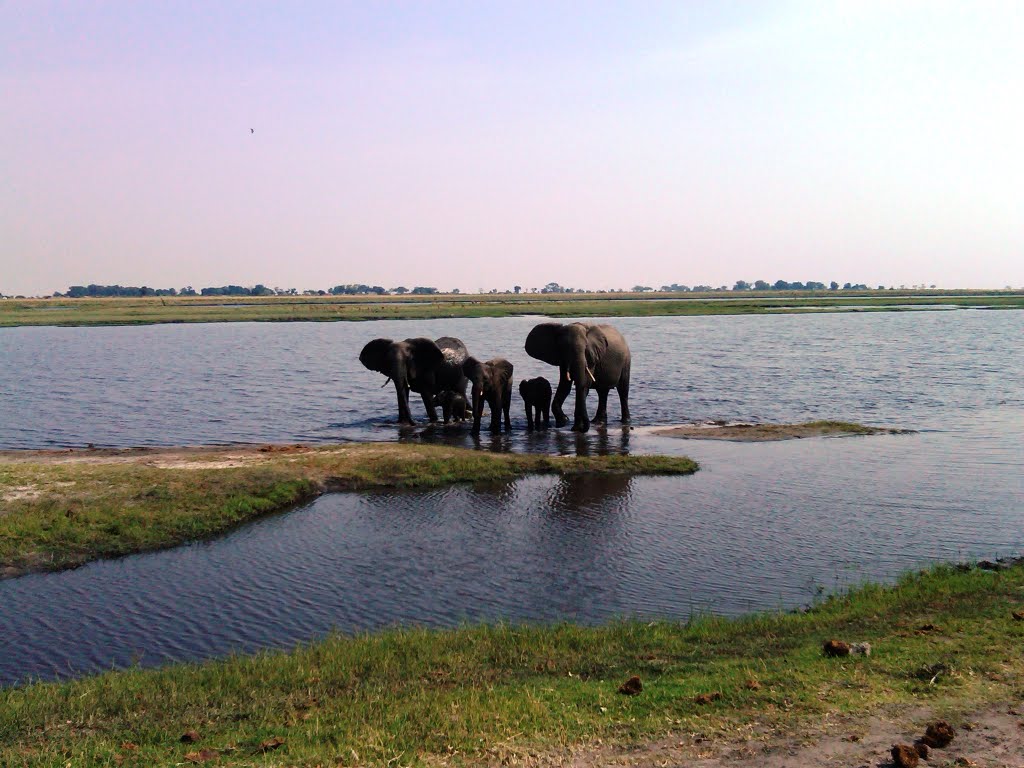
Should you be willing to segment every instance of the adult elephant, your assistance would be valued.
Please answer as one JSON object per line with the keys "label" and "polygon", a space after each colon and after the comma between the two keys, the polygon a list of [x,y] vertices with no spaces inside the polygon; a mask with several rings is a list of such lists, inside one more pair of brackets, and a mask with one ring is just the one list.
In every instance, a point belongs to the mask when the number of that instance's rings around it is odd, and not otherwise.
{"label": "adult elephant", "polygon": [[532,357],[559,368],[558,385],[551,405],[557,426],[563,426],[569,422],[561,407],[575,383],[576,391],[573,431],[587,432],[591,423],[586,410],[586,397],[591,386],[598,392],[599,402],[593,423],[606,424],[608,392],[614,387],[618,392],[621,406],[621,421],[626,424],[630,420],[628,400],[631,358],[627,343],[619,331],[612,326],[576,322],[571,324],[543,323],[533,327],[526,340],[525,351]]}
{"label": "adult elephant", "polygon": [[413,425],[409,401],[409,391],[415,392],[421,395],[430,423],[436,422],[435,397],[442,392],[451,390],[464,396],[468,381],[462,371],[463,364],[469,356],[468,350],[462,341],[453,337],[441,337],[435,341],[421,337],[398,341],[382,338],[375,339],[366,344],[359,355],[359,360],[366,368],[386,375],[394,384],[398,400],[399,424]]}

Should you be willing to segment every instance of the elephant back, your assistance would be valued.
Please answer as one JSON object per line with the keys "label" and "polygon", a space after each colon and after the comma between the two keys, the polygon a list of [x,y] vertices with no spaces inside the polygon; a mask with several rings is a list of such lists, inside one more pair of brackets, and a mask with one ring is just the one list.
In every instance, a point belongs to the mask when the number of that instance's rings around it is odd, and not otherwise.
{"label": "elephant back", "polygon": [[438,338],[435,343],[443,355],[438,368],[437,379],[439,388],[464,393],[468,382],[463,372],[463,366],[470,357],[467,347],[459,338],[446,336]]}

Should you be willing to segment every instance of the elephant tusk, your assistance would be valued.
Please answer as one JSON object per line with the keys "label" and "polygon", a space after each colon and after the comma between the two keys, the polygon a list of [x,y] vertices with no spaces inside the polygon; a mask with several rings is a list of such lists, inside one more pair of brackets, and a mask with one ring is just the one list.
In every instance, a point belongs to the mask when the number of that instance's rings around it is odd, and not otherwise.
{"label": "elephant tusk", "polygon": [[568,381],[572,381],[570,373],[568,369],[566,369],[565,374],[565,379]]}
{"label": "elephant tusk", "polygon": [[587,374],[591,381],[596,383],[596,379],[592,371],[588,366],[586,369]]}
{"label": "elephant tusk", "polygon": [[390,376],[389,376],[381,387],[382,388],[386,387],[391,381],[392,380]]}

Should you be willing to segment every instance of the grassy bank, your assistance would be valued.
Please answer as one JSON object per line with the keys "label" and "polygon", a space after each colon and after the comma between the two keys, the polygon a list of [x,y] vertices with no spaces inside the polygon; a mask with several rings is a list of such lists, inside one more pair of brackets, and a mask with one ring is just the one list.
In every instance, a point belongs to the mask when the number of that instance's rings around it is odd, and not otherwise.
{"label": "grassy bank", "polygon": [[[984,703],[1019,698],[1024,662],[1019,652],[1024,626],[1010,615],[1024,600],[1024,569],[1016,567],[998,572],[944,568],[909,576],[894,588],[866,587],[827,601],[808,613],[760,615],[733,620],[701,618],[684,623],[617,623],[602,627],[475,627],[449,631],[395,630],[367,636],[337,637],[287,653],[270,653],[203,664],[111,673],[66,684],[38,684],[0,691],[0,764],[12,766],[113,765],[131,766],[172,765],[207,759],[215,765],[382,765],[532,762],[597,743],[630,744],[668,734],[684,749],[760,735],[896,706],[928,705],[940,711],[967,711]],[[870,657],[825,658],[821,642],[830,638],[871,642]],[[644,691],[633,698],[616,693],[618,686],[632,674],[641,677]],[[179,739],[194,731],[191,744]]]}
{"label": "grassy bank", "polygon": [[94,559],[164,547],[217,534],[240,523],[311,498],[324,491],[397,487],[428,487],[460,482],[503,481],[529,473],[587,473],[684,474],[698,468],[690,459],[650,456],[557,457],[525,454],[501,454],[437,446],[382,443],[307,448],[300,447],[51,452],[0,452],[0,573],[9,576],[28,571],[61,569]]}
{"label": "grassy bank", "polygon": [[797,439],[811,437],[867,436],[883,434],[907,434],[913,431],[894,428],[869,426],[851,422],[824,420],[790,424],[762,423],[729,423],[724,421],[709,423],[685,424],[654,429],[655,434],[679,438],[725,440],[744,442],[758,442]]}
{"label": "grassy bank", "polygon": [[838,311],[888,311],[941,306],[1024,308],[1024,293],[1011,291],[927,291],[803,292],[754,292],[599,294],[509,294],[413,296],[239,297],[188,297],[12,300],[0,300],[0,327],[31,325],[119,325],[196,322],[261,321],[317,321],[470,317],[498,317],[512,315],[543,315],[553,317],[591,317],[775,313]]}

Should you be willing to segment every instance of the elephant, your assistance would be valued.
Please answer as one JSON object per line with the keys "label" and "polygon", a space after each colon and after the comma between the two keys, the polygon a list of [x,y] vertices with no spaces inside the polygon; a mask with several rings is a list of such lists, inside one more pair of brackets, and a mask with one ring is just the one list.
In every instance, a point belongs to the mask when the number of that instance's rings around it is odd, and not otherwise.
{"label": "elephant", "polygon": [[451,419],[457,422],[464,422],[469,416],[469,405],[464,394],[460,392],[451,390],[445,390],[434,396],[434,405],[442,408],[444,423],[448,424]]}
{"label": "elephant", "polygon": [[607,396],[612,387],[618,390],[621,409],[621,422],[630,422],[628,403],[631,357],[627,343],[619,331],[612,326],[577,322],[566,324],[549,322],[536,325],[528,335],[525,344],[527,355],[559,368],[559,383],[552,403],[557,427],[561,427],[569,423],[561,407],[575,383],[576,390],[573,431],[588,432],[591,423],[586,409],[586,397],[591,386],[598,391],[598,408],[592,423],[605,424],[607,420]]}
{"label": "elephant", "polygon": [[545,377],[537,377],[533,379],[520,381],[519,392],[525,404],[528,429],[542,429],[541,421],[543,416],[543,428],[550,427],[550,410],[552,395],[552,387]]}
{"label": "elephant", "polygon": [[398,423],[404,425],[414,425],[408,400],[410,390],[421,395],[430,423],[438,421],[433,398],[441,392],[452,391],[464,395],[468,381],[463,373],[462,366],[469,356],[468,350],[462,341],[453,337],[441,337],[435,341],[421,337],[398,341],[382,338],[374,339],[366,344],[359,355],[359,360],[366,368],[385,374],[394,384],[397,396],[399,413]]}
{"label": "elephant", "polygon": [[472,392],[473,434],[479,434],[485,399],[489,406],[491,415],[490,432],[501,432],[501,418],[503,413],[506,431],[511,431],[510,411],[513,375],[513,366],[509,361],[502,358],[495,358],[483,363],[473,357],[469,357],[463,365],[463,371],[471,385]]}

